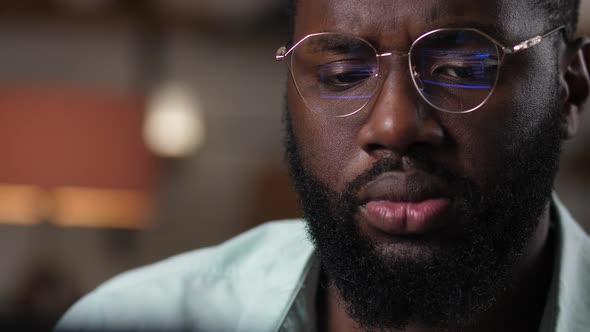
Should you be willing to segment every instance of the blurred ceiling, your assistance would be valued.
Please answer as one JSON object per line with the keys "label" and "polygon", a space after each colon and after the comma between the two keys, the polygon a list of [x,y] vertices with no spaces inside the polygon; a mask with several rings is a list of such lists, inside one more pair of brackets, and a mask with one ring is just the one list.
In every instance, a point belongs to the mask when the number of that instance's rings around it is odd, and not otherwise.
{"label": "blurred ceiling", "polygon": [[[47,16],[64,16],[73,18],[86,17],[92,17],[100,19],[118,17],[138,17],[145,16],[176,24],[180,23],[239,26],[253,24],[265,17],[269,17],[284,11],[286,0],[149,0],[3,0],[0,4],[0,15],[21,14],[35,14]],[[580,33],[590,34],[590,0],[581,0]]]}
{"label": "blurred ceiling", "polygon": [[250,24],[261,18],[272,16],[284,8],[285,0],[217,0],[213,1],[203,0],[3,0],[0,4],[0,15],[4,16],[11,15],[21,15],[58,16],[71,18],[90,17],[102,19],[108,19],[120,17],[142,17],[155,18],[166,21],[166,23],[190,23],[229,24],[233,25]]}

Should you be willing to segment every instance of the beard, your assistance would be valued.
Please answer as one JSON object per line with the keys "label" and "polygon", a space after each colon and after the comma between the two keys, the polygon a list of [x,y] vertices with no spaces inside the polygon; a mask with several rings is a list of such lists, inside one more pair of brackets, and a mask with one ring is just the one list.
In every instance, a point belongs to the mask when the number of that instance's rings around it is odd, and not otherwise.
{"label": "beard", "polygon": [[526,246],[532,237],[550,197],[559,162],[563,117],[559,109],[558,98],[556,102],[539,114],[546,114],[529,137],[525,137],[484,174],[488,184],[478,186],[473,180],[449,170],[437,166],[424,151],[409,151],[406,157],[428,166],[428,171],[446,181],[452,189],[453,199],[458,207],[457,215],[464,219],[460,231],[452,240],[426,241],[415,238],[403,239],[403,244],[419,249],[421,255],[408,255],[402,250],[388,250],[361,232],[355,217],[360,205],[357,195],[361,187],[385,172],[400,171],[400,161],[385,158],[378,161],[369,169],[349,183],[342,192],[335,192],[311,172],[305,165],[291,123],[289,112],[285,112],[285,147],[289,170],[306,220],[309,235],[316,248],[316,252],[327,280],[337,290],[349,316],[363,328],[369,330],[387,330],[402,329],[412,323],[441,330],[466,327],[494,307],[513,282],[511,273],[522,257]]}

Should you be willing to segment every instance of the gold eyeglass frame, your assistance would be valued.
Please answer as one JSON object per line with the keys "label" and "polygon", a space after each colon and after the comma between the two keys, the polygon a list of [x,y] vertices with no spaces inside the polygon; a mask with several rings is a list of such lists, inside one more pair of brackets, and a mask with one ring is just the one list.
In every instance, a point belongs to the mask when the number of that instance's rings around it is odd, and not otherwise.
{"label": "gold eyeglass frame", "polygon": [[[332,34],[356,38],[370,46],[376,55],[377,67],[375,77],[380,78],[380,58],[390,57],[391,56],[408,57],[408,63],[411,76],[415,87],[424,101],[432,107],[442,112],[463,114],[471,112],[479,108],[491,98],[496,87],[500,74],[500,70],[506,55],[514,54],[532,47],[540,43],[545,39],[555,33],[566,27],[562,25],[543,34],[520,42],[513,46],[506,46],[484,32],[474,28],[443,28],[437,29],[424,33],[413,42],[408,52],[392,51],[379,53],[371,43],[362,38],[349,34],[334,32],[324,32],[309,34],[302,38],[290,48],[285,45],[280,47],[276,52],[275,57],[275,61],[281,62],[286,60],[299,45],[308,39],[316,36]],[[495,45],[498,51],[499,60],[496,78],[492,87],[486,98],[478,105],[466,111],[449,111],[435,105],[424,96],[421,89],[418,84],[419,75],[412,65],[411,55],[414,47],[422,40],[430,35],[447,31],[469,31],[476,32],[490,41]],[[316,111],[310,106],[300,90],[291,67],[291,60],[286,63],[292,79],[298,93],[308,108],[316,113],[326,116],[330,116],[323,113]],[[335,115],[331,117],[347,117],[357,113],[366,106],[382,87],[382,82],[377,89],[374,91],[372,97],[355,111],[342,115]]]}

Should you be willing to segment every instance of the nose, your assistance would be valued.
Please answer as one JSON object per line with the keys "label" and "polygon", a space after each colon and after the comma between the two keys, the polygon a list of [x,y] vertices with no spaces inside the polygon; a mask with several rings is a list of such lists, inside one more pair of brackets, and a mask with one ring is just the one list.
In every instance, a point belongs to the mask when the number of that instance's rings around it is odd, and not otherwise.
{"label": "nose", "polygon": [[446,138],[437,111],[427,106],[421,99],[409,75],[400,75],[401,70],[386,76],[373,104],[367,105],[369,114],[358,134],[358,145],[370,155],[387,154],[394,154],[401,158],[407,154],[409,149],[417,145],[428,145],[432,147],[442,144]]}

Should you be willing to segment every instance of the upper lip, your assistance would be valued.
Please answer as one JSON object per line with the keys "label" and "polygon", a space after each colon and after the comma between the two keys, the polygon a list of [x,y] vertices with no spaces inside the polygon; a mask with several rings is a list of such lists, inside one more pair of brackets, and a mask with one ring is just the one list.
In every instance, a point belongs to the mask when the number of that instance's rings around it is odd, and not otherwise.
{"label": "upper lip", "polygon": [[362,187],[358,192],[358,196],[361,206],[371,201],[413,202],[418,202],[430,199],[448,197],[450,196],[450,189],[447,183],[440,178],[421,171],[414,171],[410,172],[387,172],[382,174]]}

